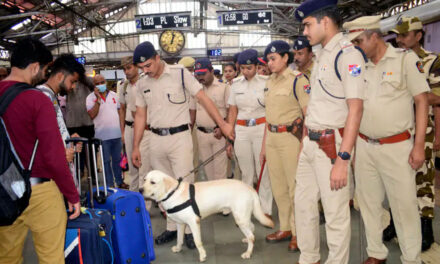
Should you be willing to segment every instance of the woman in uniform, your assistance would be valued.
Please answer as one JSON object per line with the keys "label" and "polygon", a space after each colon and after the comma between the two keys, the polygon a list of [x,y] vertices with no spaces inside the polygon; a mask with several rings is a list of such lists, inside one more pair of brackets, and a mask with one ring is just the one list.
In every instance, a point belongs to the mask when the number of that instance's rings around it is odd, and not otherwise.
{"label": "woman in uniform", "polygon": [[289,53],[290,47],[287,42],[278,40],[270,43],[266,48],[264,56],[272,73],[268,80],[265,94],[266,116],[267,122],[260,159],[261,160],[267,159],[267,162],[272,190],[278,209],[280,224],[280,230],[266,237],[266,241],[271,242],[277,242],[291,239],[287,250],[292,251],[298,251],[294,218],[294,203],[295,177],[297,165],[297,159],[300,149],[300,144],[303,129],[301,123],[305,114],[308,97],[307,91],[310,87],[308,81],[301,73],[292,71],[288,66],[293,60],[293,54]]}
{"label": "woman in uniform", "polygon": [[[240,53],[238,60],[242,76],[234,79],[231,89],[230,96],[228,102],[230,106],[228,116],[228,122],[235,125],[235,152],[242,175],[242,181],[253,188],[254,182],[260,174],[262,166],[259,160],[264,134],[265,125],[264,90],[266,86],[267,77],[258,75],[256,73],[258,57],[258,52],[253,49],[249,49]],[[272,202],[273,198],[267,169],[264,168],[259,190],[259,195],[263,211],[267,216],[271,217],[272,213]],[[228,147],[228,155],[233,148]]]}
{"label": "woman in uniform", "polygon": [[237,74],[237,70],[235,64],[233,63],[229,63],[224,66],[224,78],[226,83],[230,85],[231,85],[234,78],[236,78]]}

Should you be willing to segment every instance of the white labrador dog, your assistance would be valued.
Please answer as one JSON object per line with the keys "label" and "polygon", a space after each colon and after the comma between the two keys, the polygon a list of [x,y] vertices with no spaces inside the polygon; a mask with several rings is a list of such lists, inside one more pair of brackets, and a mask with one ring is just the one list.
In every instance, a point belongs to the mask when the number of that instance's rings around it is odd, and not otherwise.
{"label": "white labrador dog", "polygon": [[[201,182],[195,183],[195,200],[199,209],[201,218],[217,213],[223,212],[224,209],[229,209],[232,213],[236,223],[239,227],[245,236],[243,242],[248,244],[247,250],[240,256],[244,259],[250,258],[252,253],[255,239],[254,233],[254,226],[250,219],[252,214],[262,225],[273,228],[274,224],[272,220],[265,216],[262,210],[258,195],[255,190],[238,180],[225,179],[220,180]],[[189,183],[183,182],[179,185],[178,181],[162,172],[157,170],[147,173],[143,187],[140,191],[145,197],[161,202],[163,209],[168,210],[184,203],[188,201],[190,196],[189,191]],[[183,244],[185,224],[189,226],[193,234],[194,240],[199,253],[199,258],[200,262],[206,261],[206,252],[201,241],[200,218],[195,212],[191,206],[174,213],[168,213],[167,216],[178,224],[177,231],[177,245],[172,247],[172,252],[180,252]]]}

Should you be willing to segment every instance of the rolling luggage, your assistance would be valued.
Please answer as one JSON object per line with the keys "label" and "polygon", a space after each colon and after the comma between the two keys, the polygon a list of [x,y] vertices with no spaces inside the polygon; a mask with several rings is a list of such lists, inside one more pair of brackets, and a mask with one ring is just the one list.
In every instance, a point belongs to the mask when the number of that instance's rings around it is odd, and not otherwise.
{"label": "rolling luggage", "polygon": [[[149,263],[155,259],[152,227],[149,214],[145,206],[145,202],[143,197],[140,193],[114,188],[106,188],[105,176],[103,175],[103,186],[99,188],[99,182],[97,178],[98,188],[93,189],[92,200],[89,193],[87,198],[90,204],[94,204],[95,208],[99,208],[109,210],[113,218],[113,226],[112,239],[115,256],[115,263],[124,264],[128,263],[139,264]],[[102,156],[102,143],[100,139],[95,139],[91,142],[93,150],[98,149]],[[95,155],[92,159],[96,163],[96,151],[92,151],[92,155]]]}
{"label": "rolling luggage", "polygon": [[[114,257],[114,253],[112,245],[112,238],[113,224],[112,217],[109,211],[101,209],[92,209],[82,208],[80,216],[73,220],[68,220],[67,224],[65,244],[65,259],[67,264],[111,264],[115,263]],[[74,177],[76,178],[77,186],[81,198],[82,197],[80,173],[79,168],[79,153],[75,153],[74,163],[75,167]],[[88,150],[88,140],[84,138],[73,138],[66,140],[66,142],[75,144],[79,142],[83,142],[86,152],[86,156],[90,156]],[[91,184],[91,170],[89,173],[89,184]]]}

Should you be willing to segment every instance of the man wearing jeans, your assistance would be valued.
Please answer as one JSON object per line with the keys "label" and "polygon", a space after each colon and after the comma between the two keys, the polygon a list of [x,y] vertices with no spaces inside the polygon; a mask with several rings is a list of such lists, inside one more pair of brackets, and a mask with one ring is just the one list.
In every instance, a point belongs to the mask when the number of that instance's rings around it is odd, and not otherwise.
{"label": "man wearing jeans", "polygon": [[94,92],[88,95],[86,101],[87,110],[94,123],[95,129],[95,137],[101,139],[103,151],[106,181],[108,186],[113,186],[116,184],[120,188],[128,188],[128,185],[123,182],[121,169],[119,164],[122,146],[121,135],[121,128],[124,124],[120,122],[119,113],[120,105],[116,93],[107,89],[106,82],[103,76],[98,74],[94,78],[95,89]]}

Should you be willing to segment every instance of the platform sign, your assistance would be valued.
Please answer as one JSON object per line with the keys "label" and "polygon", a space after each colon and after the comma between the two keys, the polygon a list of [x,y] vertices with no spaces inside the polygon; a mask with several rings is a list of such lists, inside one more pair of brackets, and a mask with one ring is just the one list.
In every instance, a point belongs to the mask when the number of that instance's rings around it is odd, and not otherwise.
{"label": "platform sign", "polygon": [[252,9],[250,10],[237,10],[221,11],[217,11],[218,25],[221,26],[226,26],[247,25],[266,25],[272,23],[273,15],[273,11],[270,9]]}
{"label": "platform sign", "polygon": [[214,56],[212,57],[218,56],[222,56],[222,49],[208,49],[207,55],[210,56]]}
{"label": "platform sign", "polygon": [[146,31],[151,31],[161,29],[171,29],[180,28],[191,27],[191,12],[177,12],[173,13],[150,14],[144,15],[135,15],[136,30],[139,32]]}

